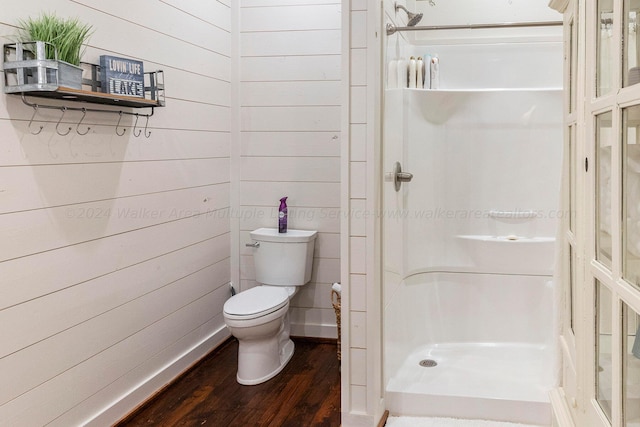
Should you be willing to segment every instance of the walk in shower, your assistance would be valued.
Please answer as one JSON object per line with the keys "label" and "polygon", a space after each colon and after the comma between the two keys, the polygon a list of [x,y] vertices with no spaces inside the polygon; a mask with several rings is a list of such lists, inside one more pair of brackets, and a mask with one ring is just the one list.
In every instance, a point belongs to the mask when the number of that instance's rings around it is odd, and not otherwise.
{"label": "walk in shower", "polygon": [[[397,68],[397,61],[438,54],[440,82],[439,89],[391,88],[387,84],[403,86],[403,74],[384,77],[383,166],[385,173],[383,187],[383,252],[384,372],[386,408],[394,415],[439,416],[489,419],[549,425],[550,419],[549,390],[556,385],[558,376],[556,330],[557,294],[554,281],[555,241],[559,220],[563,214],[559,209],[562,154],[562,54],[561,27],[556,27],[557,36],[537,38],[513,37],[505,29],[485,41],[430,44],[427,34],[417,37],[400,32],[387,36],[383,58],[386,73]],[[397,162],[406,174],[394,185]]]}

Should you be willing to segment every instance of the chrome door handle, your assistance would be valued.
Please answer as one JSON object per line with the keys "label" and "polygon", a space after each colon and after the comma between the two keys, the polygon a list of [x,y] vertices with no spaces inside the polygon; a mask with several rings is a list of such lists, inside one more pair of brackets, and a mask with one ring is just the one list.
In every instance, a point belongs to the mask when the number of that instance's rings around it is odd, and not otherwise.
{"label": "chrome door handle", "polygon": [[252,243],[248,243],[244,245],[247,247],[251,247],[256,248],[260,247],[260,242],[254,242]]}
{"label": "chrome door handle", "polygon": [[413,174],[412,173],[404,172],[398,172],[400,173],[396,173],[396,177],[397,181],[405,182],[409,182],[412,180],[413,176]]}
{"label": "chrome door handle", "polygon": [[396,192],[400,190],[402,182],[410,182],[413,178],[413,174],[406,172],[402,172],[402,168],[400,163],[396,162],[394,166],[393,177],[394,187]]}

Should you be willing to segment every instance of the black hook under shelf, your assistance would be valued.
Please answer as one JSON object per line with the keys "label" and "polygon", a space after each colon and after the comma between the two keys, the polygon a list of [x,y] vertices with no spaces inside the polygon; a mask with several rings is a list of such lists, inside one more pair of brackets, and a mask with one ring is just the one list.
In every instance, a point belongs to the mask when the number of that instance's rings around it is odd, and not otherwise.
{"label": "black hook under shelf", "polygon": [[40,129],[36,132],[31,131],[31,126],[39,109],[61,110],[62,114],[56,125],[56,131],[59,135],[64,136],[68,135],[72,129],[71,126],[65,134],[58,129],[66,111],[79,111],[83,114],[80,120],[76,126],[77,133],[81,135],[86,135],[91,128],[87,127],[86,131],[83,133],[79,131],[79,125],[83,122],[87,112],[92,112],[112,114],[118,114],[119,116],[115,131],[118,136],[123,136],[126,132],[126,128],[122,128],[121,132],[119,131],[120,127],[120,123],[123,115],[136,116],[136,123],[134,126],[134,136],[139,137],[143,131],[140,128],[136,133],[137,122],[140,116],[146,118],[144,130],[144,134],[146,138],[150,138],[151,132],[147,130],[149,118],[153,116],[155,111],[155,106],[144,107],[151,108],[151,112],[146,114],[121,110],[111,110],[98,108],[76,107],[64,105],[50,105],[31,102],[26,98],[26,94],[22,92],[21,97],[24,104],[33,108],[34,112],[29,122],[29,131],[34,135],[38,135],[42,130],[44,126],[40,125]]}

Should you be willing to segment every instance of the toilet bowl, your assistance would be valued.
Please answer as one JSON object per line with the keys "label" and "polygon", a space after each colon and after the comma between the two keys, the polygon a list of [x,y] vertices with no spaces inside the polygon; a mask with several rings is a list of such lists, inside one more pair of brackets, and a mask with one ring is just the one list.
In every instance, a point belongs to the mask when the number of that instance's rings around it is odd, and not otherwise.
{"label": "toilet bowl", "polygon": [[316,231],[290,230],[286,233],[278,233],[277,229],[261,228],[250,233],[254,243],[247,245],[252,247],[257,280],[259,285],[235,295],[225,302],[223,312],[226,326],[239,343],[237,381],[244,385],[254,385],[262,383],[274,377],[284,368],[294,353],[294,344],[289,337],[290,332],[288,311],[290,299],[297,293],[298,288],[310,281]]}

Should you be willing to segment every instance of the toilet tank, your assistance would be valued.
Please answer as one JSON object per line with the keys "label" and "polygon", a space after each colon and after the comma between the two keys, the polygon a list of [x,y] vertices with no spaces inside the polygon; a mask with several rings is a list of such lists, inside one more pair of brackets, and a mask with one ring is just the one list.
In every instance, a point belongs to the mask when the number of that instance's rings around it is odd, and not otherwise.
{"label": "toilet tank", "polygon": [[256,277],[256,281],[263,284],[278,286],[301,286],[307,283],[311,278],[315,240],[317,236],[317,231],[289,229],[286,233],[280,233],[274,228],[261,228],[250,232],[251,239],[260,244],[253,247],[254,262]]}

